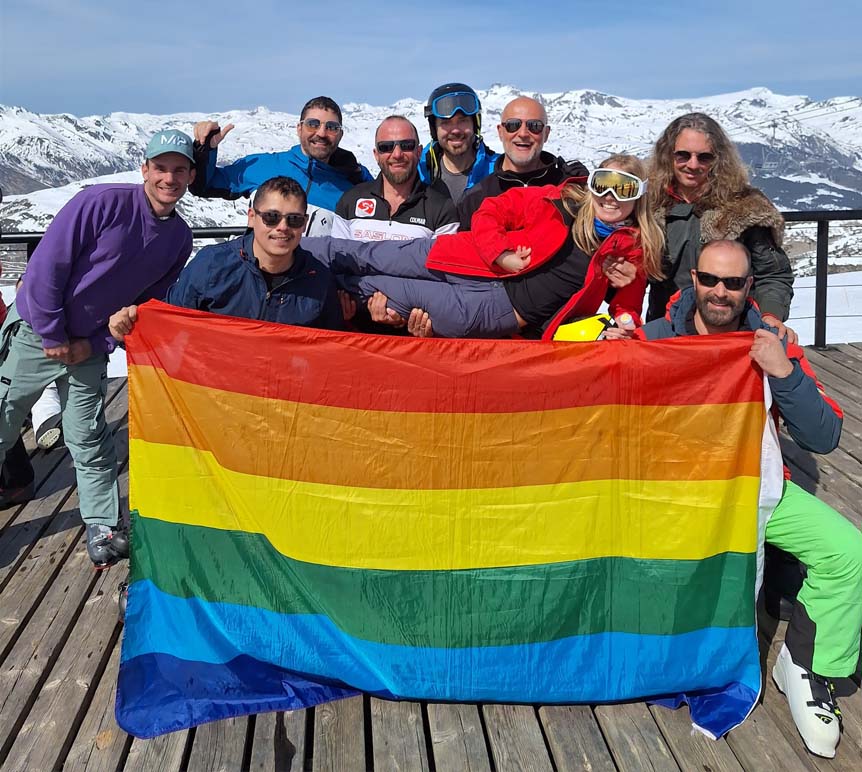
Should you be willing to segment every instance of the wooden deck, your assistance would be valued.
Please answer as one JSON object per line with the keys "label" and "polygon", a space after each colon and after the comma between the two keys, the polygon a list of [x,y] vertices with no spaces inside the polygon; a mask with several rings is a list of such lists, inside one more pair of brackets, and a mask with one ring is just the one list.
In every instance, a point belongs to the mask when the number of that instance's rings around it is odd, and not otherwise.
{"label": "wooden deck", "polygon": [[[740,728],[718,743],[692,733],[687,708],[673,711],[640,703],[593,707],[402,703],[359,697],[307,710],[223,721],[148,741],[135,740],[116,727],[113,710],[121,628],[117,615],[117,585],[126,577],[126,564],[96,574],[86,555],[72,466],[66,450],[33,453],[39,498],[25,506],[0,511],[0,762],[8,770],[256,770],[572,770],[804,770],[862,770],[862,692],[841,699],[846,726],[837,759],[831,762],[808,755],[795,730],[785,701],[767,676],[763,702]],[[848,344],[809,354],[812,366],[846,412],[841,448],[826,457],[813,457],[786,442],[796,480],[860,525],[862,521],[862,344]],[[112,381],[108,408],[124,470],[121,485],[127,491],[127,400],[125,380]],[[763,618],[763,655],[770,669],[785,630]]]}

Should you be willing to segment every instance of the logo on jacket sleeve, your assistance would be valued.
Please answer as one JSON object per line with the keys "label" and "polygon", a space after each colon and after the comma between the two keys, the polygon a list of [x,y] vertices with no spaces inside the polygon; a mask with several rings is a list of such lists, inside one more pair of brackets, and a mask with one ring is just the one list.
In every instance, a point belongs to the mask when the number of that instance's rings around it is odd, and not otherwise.
{"label": "logo on jacket sleeve", "polygon": [[357,200],[355,208],[355,217],[373,217],[376,211],[376,200],[372,198],[361,198]]}

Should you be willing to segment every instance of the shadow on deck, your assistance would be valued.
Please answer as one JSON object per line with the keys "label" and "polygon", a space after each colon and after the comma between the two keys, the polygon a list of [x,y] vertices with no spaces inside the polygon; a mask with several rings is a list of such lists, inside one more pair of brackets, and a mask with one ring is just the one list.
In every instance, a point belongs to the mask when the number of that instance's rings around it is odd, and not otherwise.
{"label": "shadow on deck", "polygon": [[[810,757],[799,739],[785,701],[767,676],[762,703],[744,724],[718,743],[692,733],[687,708],[673,711],[640,703],[606,706],[523,706],[389,702],[365,696],[323,705],[313,709],[221,721],[147,741],[133,739],[116,726],[113,711],[121,629],[117,617],[117,586],[126,577],[126,564],[95,574],[87,557],[72,467],[66,450],[33,453],[39,497],[26,506],[0,510],[0,761],[7,770],[288,770],[611,770],[859,770],[862,757],[862,692],[841,699],[846,727],[835,761]],[[813,456],[784,441],[795,479],[860,526],[862,516],[862,344],[844,344],[822,353],[808,349],[808,356],[822,382],[846,412],[841,447],[827,457]],[[128,490],[127,392],[125,380],[114,380],[109,391],[108,417],[116,431],[119,458],[123,462],[121,490]],[[769,669],[781,644],[785,628],[764,617],[761,628],[763,656]]]}

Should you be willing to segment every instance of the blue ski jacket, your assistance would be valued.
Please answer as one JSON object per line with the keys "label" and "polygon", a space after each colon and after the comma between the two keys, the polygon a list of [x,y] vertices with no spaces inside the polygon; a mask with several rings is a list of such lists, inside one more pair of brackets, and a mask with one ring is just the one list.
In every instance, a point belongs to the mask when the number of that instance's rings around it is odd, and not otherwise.
{"label": "blue ski jacket", "polygon": [[338,147],[327,164],[305,155],[298,144],[286,152],[253,154],[221,167],[217,166],[217,149],[195,144],[195,154],[197,176],[190,190],[200,197],[233,199],[249,195],[268,179],[277,176],[291,177],[302,185],[308,198],[309,218],[306,235],[328,235],[331,229],[335,207],[343,194],[357,184],[374,179],[369,171],[357,161],[353,153]]}
{"label": "blue ski jacket", "polygon": [[[442,155],[438,142],[434,141],[425,146],[421,155],[418,168],[420,180],[429,185],[440,179],[440,166]],[[480,139],[477,146],[475,161],[468,177],[466,189],[470,188],[492,173],[494,169],[494,163],[499,154],[491,150],[485,145],[484,140]]]}

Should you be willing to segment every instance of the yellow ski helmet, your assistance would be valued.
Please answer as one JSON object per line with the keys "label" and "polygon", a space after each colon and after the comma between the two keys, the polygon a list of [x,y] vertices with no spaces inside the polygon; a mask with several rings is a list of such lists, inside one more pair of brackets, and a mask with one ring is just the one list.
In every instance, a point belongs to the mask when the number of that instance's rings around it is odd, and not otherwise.
{"label": "yellow ski helmet", "polygon": [[592,316],[582,318],[561,325],[554,334],[553,341],[596,341],[613,322],[608,314],[597,314]]}

